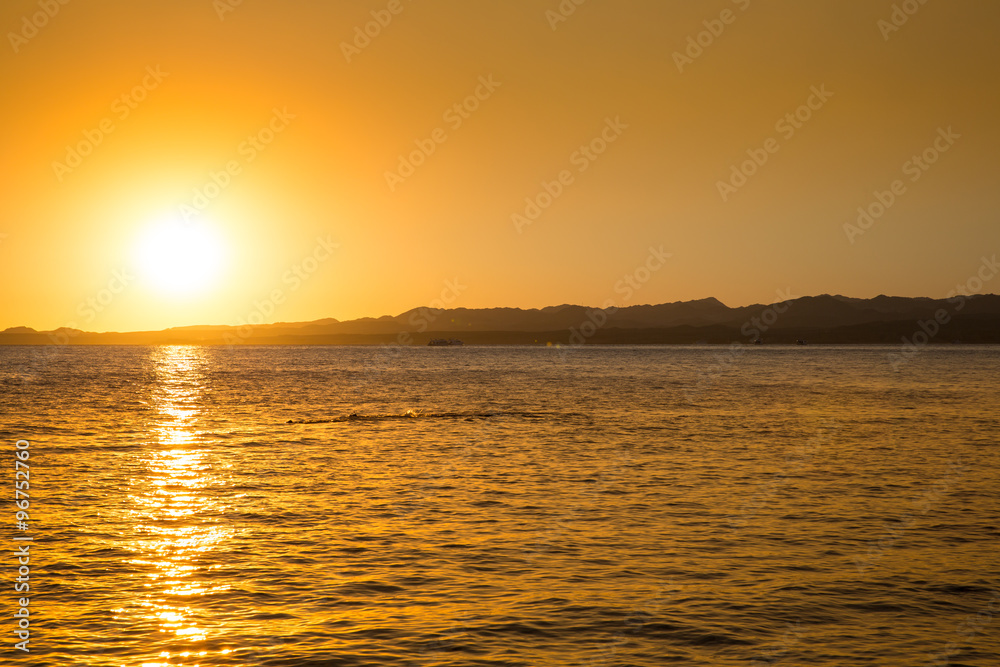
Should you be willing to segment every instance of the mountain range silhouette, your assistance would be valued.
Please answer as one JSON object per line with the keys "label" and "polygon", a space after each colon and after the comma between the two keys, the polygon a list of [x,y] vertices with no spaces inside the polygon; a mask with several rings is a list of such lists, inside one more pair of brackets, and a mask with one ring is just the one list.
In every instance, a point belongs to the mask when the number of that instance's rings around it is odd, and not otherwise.
{"label": "mountain range silhouette", "polygon": [[1000,295],[955,296],[945,299],[880,296],[864,299],[825,294],[791,299],[782,303],[729,307],[714,298],[650,305],[637,305],[605,310],[577,305],[562,305],[536,309],[504,308],[415,308],[398,315],[340,321],[330,318],[306,322],[253,325],[243,321],[233,326],[187,326],[156,331],[96,333],[67,328],[47,332],[17,326],[0,332],[0,345],[101,344],[220,344],[308,345],[321,344],[425,344],[433,338],[458,338],[469,344],[669,344],[751,342],[758,339],[765,343],[900,343],[922,331],[932,343],[1000,343]]}

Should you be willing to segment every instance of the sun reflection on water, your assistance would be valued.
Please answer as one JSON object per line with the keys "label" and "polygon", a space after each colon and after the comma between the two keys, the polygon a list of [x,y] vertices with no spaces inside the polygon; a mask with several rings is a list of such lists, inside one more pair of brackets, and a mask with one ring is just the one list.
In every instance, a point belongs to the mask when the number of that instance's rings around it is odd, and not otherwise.
{"label": "sun reflection on water", "polygon": [[205,362],[203,347],[172,346],[158,348],[152,352],[156,385],[150,402],[155,414],[147,447],[140,452],[137,472],[130,481],[131,522],[134,527],[133,557],[129,560],[132,571],[145,578],[141,599],[132,601],[131,610],[138,624],[156,629],[161,645],[173,649],[159,653],[159,657],[172,657],[170,662],[146,664],[192,665],[175,659],[207,655],[198,643],[205,642],[214,631],[204,622],[212,616],[200,605],[202,596],[216,594],[228,586],[212,585],[206,555],[232,536],[232,531],[222,519],[225,513],[216,491],[222,480],[213,469],[211,451],[200,443],[197,427],[205,387],[202,369]]}

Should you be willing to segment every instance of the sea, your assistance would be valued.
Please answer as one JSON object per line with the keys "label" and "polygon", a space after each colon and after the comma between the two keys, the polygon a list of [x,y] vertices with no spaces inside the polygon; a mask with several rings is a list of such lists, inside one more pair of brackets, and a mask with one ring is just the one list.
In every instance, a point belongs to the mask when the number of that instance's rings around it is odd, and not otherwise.
{"label": "sea", "polygon": [[227,346],[0,347],[0,495],[3,499],[0,600],[0,664],[60,666],[546,666],[762,665],[1000,666],[1000,346],[944,345],[901,351],[898,346],[585,346],[571,347]]}

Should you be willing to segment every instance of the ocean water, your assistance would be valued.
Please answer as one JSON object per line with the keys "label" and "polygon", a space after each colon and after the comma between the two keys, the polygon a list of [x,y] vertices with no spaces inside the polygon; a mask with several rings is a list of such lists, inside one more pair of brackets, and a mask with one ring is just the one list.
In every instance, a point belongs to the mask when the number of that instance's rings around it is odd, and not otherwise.
{"label": "ocean water", "polygon": [[[930,347],[893,368],[890,347],[584,347],[580,348],[180,347],[0,348],[0,487],[4,498],[13,498],[15,440],[30,441],[30,506],[27,532],[14,529],[14,504],[4,503],[3,665],[157,666],[262,665],[589,665],[975,665],[1000,665],[1000,347]],[[15,536],[30,536],[30,654],[14,650]]]}

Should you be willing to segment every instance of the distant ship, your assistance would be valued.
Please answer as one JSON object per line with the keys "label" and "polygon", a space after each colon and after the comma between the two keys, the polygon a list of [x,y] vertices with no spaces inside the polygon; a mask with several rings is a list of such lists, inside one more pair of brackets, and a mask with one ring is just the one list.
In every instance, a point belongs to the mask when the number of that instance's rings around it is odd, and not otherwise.
{"label": "distant ship", "polygon": [[465,344],[460,340],[452,338],[450,339],[437,338],[435,339],[431,339],[428,344],[430,346],[461,346]]}

